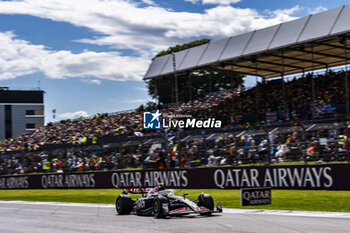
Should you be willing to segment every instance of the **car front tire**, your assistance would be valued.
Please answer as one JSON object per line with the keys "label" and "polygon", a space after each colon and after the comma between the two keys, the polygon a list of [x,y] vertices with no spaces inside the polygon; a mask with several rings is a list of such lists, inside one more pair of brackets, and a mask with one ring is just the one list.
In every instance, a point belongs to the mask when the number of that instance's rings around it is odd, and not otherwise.
{"label": "car front tire", "polygon": [[[214,202],[212,196],[209,194],[199,194],[198,199],[198,204],[196,205],[201,206],[203,206],[207,208],[212,211],[214,210]],[[200,215],[205,215],[209,216],[213,213],[211,212],[205,212],[207,213],[203,213]]]}
{"label": "car front tire", "polygon": [[116,200],[116,210],[119,215],[123,215],[130,214],[133,208],[133,203],[132,198],[128,195],[127,195],[121,194],[123,195],[119,195]]}
{"label": "car front tire", "polygon": [[166,215],[163,209],[163,204],[168,203],[168,202],[167,198],[160,196],[156,198],[155,197],[153,204],[153,210],[155,218],[164,218]]}

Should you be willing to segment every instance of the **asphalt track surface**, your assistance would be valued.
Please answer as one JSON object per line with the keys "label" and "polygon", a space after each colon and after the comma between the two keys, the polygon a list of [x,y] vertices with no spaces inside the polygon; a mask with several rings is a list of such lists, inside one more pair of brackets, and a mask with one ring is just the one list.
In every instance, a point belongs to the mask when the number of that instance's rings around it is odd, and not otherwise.
{"label": "asphalt track surface", "polygon": [[193,216],[175,217],[164,219],[156,219],[152,217],[143,217],[131,215],[123,216],[116,215],[115,210],[112,205],[97,205],[50,203],[10,202],[0,201],[0,233],[14,233],[31,232],[35,233],[48,232],[57,232],[61,233],[76,232],[92,233],[101,232],[177,232],[188,232],[192,233],[199,232],[240,232],[245,233],[252,232],[267,233],[276,232],[315,232],[320,233],[325,232],[339,233],[350,232],[350,213],[338,213],[334,214],[325,212],[301,212],[279,211],[237,210],[227,209],[226,213],[221,214],[210,217]]}

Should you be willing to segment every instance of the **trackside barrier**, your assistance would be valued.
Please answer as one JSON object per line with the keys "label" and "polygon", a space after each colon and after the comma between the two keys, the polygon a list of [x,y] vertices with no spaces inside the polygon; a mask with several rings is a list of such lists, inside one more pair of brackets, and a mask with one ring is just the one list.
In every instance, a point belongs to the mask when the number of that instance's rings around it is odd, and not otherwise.
{"label": "trackside barrier", "polygon": [[337,190],[350,190],[350,164],[324,164],[322,165],[307,165],[273,166],[226,167],[194,168],[159,170],[135,170],[96,172],[43,174],[29,175],[0,176],[0,189],[84,189],[115,188],[150,187],[162,182],[169,188],[206,189],[234,189],[264,187],[271,187],[272,189]]}

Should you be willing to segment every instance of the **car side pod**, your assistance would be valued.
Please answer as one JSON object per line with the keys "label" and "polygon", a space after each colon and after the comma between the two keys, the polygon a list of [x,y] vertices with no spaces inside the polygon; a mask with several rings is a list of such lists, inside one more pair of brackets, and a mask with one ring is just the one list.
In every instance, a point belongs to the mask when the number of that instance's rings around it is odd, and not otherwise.
{"label": "car side pod", "polygon": [[221,204],[218,200],[216,203],[216,211],[219,212],[223,212]]}

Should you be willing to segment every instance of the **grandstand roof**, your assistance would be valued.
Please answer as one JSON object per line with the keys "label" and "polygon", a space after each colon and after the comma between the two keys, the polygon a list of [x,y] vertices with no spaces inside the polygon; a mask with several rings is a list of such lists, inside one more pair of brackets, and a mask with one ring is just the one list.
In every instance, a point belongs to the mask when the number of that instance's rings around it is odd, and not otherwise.
{"label": "grandstand roof", "polygon": [[258,30],[216,41],[160,57],[156,57],[153,61],[144,77],[146,79],[161,77],[176,73],[180,73],[198,69],[211,67],[217,69],[233,70],[240,73],[260,76],[265,78],[280,77],[282,74],[287,75],[299,73],[307,71],[343,65],[345,64],[345,47],[348,54],[350,46],[347,42],[350,35],[350,5],[345,5],[337,8]]}

